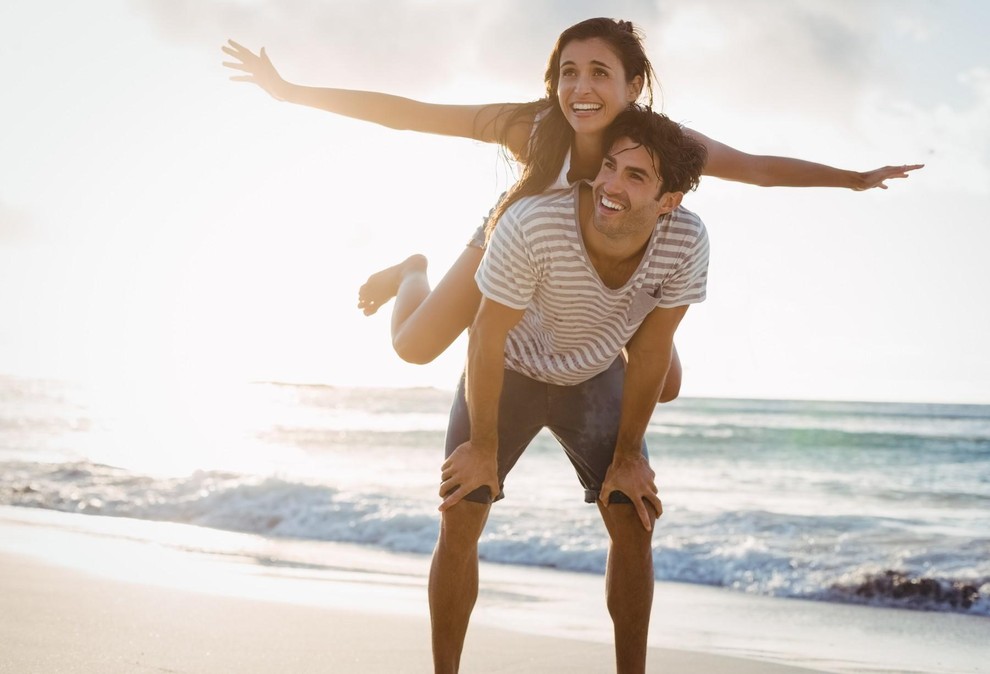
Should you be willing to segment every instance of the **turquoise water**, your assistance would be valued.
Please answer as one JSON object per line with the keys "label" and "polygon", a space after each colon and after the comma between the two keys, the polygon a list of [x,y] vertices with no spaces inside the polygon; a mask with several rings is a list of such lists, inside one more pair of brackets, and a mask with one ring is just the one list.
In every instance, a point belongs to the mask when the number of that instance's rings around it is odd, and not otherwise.
{"label": "turquoise water", "polygon": [[[654,536],[657,579],[728,587],[749,593],[990,615],[990,406],[686,399],[656,409],[647,437],[666,510]],[[276,537],[349,542],[394,551],[430,553],[437,533],[438,476],[451,392],[429,389],[353,389],[261,383],[240,386],[143,388],[141,384],[96,388],[78,384],[0,377],[0,504],[191,524]],[[573,471],[549,434],[538,437],[506,483],[507,498],[496,505],[481,544],[481,555],[490,561],[603,573],[607,541],[595,507],[586,505]]]}

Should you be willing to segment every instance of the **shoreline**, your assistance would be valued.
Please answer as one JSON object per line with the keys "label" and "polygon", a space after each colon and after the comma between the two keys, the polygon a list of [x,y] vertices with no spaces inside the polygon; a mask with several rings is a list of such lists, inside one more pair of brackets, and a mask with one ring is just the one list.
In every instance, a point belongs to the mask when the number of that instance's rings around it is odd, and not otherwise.
{"label": "shoreline", "polygon": [[[339,544],[271,539],[173,524],[0,506],[0,588],[7,609],[0,618],[0,640],[10,645],[0,657],[0,671],[129,672],[170,670],[200,672],[327,671],[327,657],[353,666],[336,671],[391,672],[430,670],[429,626],[425,587],[429,559]],[[751,596],[723,589],[658,582],[650,643],[650,671],[797,674],[801,672],[990,672],[982,650],[990,631],[990,620],[963,616]],[[611,628],[604,606],[601,576],[483,563],[479,599],[465,649],[465,672],[609,671],[612,666]]]}
{"label": "shoreline", "polygon": [[[362,612],[216,595],[109,579],[19,555],[0,552],[0,593],[5,599],[5,610],[0,618],[0,639],[6,645],[0,658],[0,672],[99,672],[107,674],[159,671],[250,674],[288,671],[297,673],[334,671],[388,674],[431,671],[428,618]],[[474,624],[468,634],[462,665],[465,671],[532,673],[607,671],[614,667],[612,646],[596,642],[533,635]],[[813,674],[814,670],[697,652],[650,648],[650,669],[715,674]]]}

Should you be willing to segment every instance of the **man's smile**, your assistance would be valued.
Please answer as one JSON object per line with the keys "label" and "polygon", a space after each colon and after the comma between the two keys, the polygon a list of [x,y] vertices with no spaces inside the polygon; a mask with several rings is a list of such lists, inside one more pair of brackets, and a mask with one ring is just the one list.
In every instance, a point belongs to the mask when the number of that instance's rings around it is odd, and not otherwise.
{"label": "man's smile", "polygon": [[610,211],[617,212],[625,210],[625,206],[610,199],[602,194],[600,201],[601,206],[606,209]]}

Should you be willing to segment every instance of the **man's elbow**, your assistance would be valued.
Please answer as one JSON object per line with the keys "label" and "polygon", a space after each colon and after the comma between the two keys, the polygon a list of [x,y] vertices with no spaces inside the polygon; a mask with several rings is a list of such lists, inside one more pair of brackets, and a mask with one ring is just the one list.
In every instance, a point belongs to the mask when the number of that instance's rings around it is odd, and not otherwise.
{"label": "man's elbow", "polygon": [[676,348],[672,347],[669,364],[663,386],[658,399],[659,404],[670,402],[679,396],[682,380],[682,369],[679,355]]}
{"label": "man's elbow", "polygon": [[679,395],[681,382],[679,376],[674,378],[669,375],[665,381],[658,398],[658,404],[668,403],[676,399]]}
{"label": "man's elbow", "polygon": [[675,348],[670,351],[662,350],[644,350],[632,348],[627,348],[627,369],[653,373],[652,376],[660,380],[660,388],[655,403],[660,404],[673,401],[679,396],[682,382],[682,371],[679,357]]}

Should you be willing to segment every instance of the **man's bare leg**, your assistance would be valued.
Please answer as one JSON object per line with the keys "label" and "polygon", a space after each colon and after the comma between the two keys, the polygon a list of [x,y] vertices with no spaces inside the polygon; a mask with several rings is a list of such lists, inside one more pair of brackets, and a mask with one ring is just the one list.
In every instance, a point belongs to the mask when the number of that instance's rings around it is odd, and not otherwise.
{"label": "man's bare leg", "polygon": [[478,594],[478,556],[477,545],[491,506],[467,501],[462,501],[443,513],[438,542],[434,553],[429,580],[429,597],[435,674],[457,674],[469,619]]}
{"label": "man's bare leg", "polygon": [[645,530],[633,506],[626,503],[615,503],[606,508],[599,502],[599,509],[611,539],[606,572],[606,596],[608,609],[614,624],[617,674],[645,674],[648,630],[653,598],[654,580],[652,549],[652,532]]}

